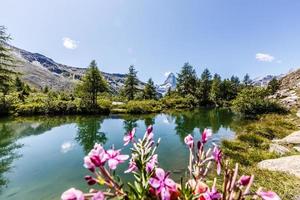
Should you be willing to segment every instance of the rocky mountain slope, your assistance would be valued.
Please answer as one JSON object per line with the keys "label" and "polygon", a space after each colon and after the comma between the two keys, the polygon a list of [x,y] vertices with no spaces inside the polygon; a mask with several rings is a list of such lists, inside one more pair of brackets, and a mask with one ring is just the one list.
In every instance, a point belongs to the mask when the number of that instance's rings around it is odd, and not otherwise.
{"label": "rocky mountain slope", "polygon": [[283,76],[280,80],[280,88],[273,97],[279,99],[285,106],[289,107],[293,107],[295,106],[299,108],[300,106],[300,69],[293,71]]}
{"label": "rocky mountain slope", "polygon": [[[18,67],[17,65],[16,70],[22,74],[21,78],[32,86],[39,89],[47,86],[55,90],[69,90],[73,89],[76,83],[82,77],[86,70],[86,68],[82,68],[69,66],[58,63],[53,60],[52,59],[38,53],[32,53],[28,51],[9,45],[12,51],[12,55],[15,57],[18,62]],[[115,92],[120,90],[124,83],[126,75],[124,74],[112,73],[114,74],[102,72],[103,75],[108,82],[111,88],[111,90]],[[140,85],[143,85],[142,81]]]}

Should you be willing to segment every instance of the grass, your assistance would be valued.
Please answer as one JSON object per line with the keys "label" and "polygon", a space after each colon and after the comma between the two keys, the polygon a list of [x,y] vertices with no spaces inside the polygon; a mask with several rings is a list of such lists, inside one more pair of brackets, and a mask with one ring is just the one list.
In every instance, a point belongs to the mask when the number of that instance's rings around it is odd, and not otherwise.
{"label": "grass", "polygon": [[253,189],[255,189],[259,186],[272,190],[279,194],[283,199],[290,200],[300,195],[300,179],[286,173],[280,172],[274,172],[266,170],[257,169],[257,163],[263,160],[281,157],[277,154],[269,152],[269,147],[272,139],[279,139],[288,135],[297,129],[297,124],[299,124],[299,119],[295,117],[291,114],[287,115],[269,114],[259,116],[259,120],[248,121],[241,125],[235,127],[237,135],[236,140],[228,141],[223,141],[222,146],[225,157],[229,158],[232,163],[240,163],[243,174],[254,174],[256,177],[255,183]]}

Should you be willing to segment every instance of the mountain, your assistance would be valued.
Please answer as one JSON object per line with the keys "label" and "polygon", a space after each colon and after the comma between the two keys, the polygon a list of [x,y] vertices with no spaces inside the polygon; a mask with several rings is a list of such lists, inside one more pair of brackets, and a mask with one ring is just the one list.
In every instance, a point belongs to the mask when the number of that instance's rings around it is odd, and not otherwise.
{"label": "mountain", "polygon": [[175,90],[176,86],[176,78],[174,74],[172,73],[170,73],[167,78],[164,82],[164,83],[158,86],[157,87],[157,92],[163,95],[166,94],[166,93],[170,87],[172,89],[170,90]]}
{"label": "mountain", "polygon": [[[32,86],[38,89],[44,88],[46,86],[58,91],[62,90],[67,91],[72,90],[80,78],[85,74],[86,68],[74,67],[62,64],[56,62],[50,58],[38,53],[32,53],[28,51],[9,45],[8,46],[12,52],[13,57],[17,60],[17,64],[16,71],[21,73],[21,79]],[[103,76],[108,82],[112,91],[116,92],[120,90],[124,83],[126,75],[125,74],[111,73],[102,72]],[[144,83],[140,82],[140,87],[143,87]]]}
{"label": "mountain", "polygon": [[279,80],[285,76],[287,74],[282,74],[278,75],[269,75],[261,77],[258,77],[252,80],[253,84],[253,85],[257,86],[266,87],[270,81],[274,78],[277,78],[275,79]]}
{"label": "mountain", "polygon": [[293,107],[297,107],[300,108],[300,69],[292,71],[291,71],[287,74],[283,76],[280,80],[280,89],[271,97],[279,99],[282,103],[284,105],[289,108]]}

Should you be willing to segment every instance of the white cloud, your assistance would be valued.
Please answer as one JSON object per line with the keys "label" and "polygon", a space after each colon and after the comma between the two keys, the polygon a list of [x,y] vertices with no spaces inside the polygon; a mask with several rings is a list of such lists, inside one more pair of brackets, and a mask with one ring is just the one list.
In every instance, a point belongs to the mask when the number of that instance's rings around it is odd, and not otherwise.
{"label": "white cloud", "polygon": [[167,71],[169,72],[165,72],[164,74],[167,78],[171,72]]}
{"label": "white cloud", "polygon": [[65,37],[61,40],[63,40],[63,45],[65,48],[73,50],[77,48],[77,42],[71,39],[72,38]]}
{"label": "white cloud", "polygon": [[271,62],[275,59],[272,55],[263,53],[257,53],[256,56],[256,60],[263,62]]}
{"label": "white cloud", "polygon": [[61,151],[62,153],[66,153],[72,150],[74,146],[74,143],[73,143],[69,141],[68,142],[64,142],[61,146]]}
{"label": "white cloud", "polygon": [[276,62],[279,64],[283,63],[282,62],[282,60],[277,60]]}

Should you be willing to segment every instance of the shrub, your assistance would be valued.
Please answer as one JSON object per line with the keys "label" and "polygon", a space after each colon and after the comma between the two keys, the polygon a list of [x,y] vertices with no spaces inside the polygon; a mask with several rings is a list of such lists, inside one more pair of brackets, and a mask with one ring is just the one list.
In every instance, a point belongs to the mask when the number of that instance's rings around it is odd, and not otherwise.
{"label": "shrub", "polygon": [[165,96],[165,97],[161,99],[161,101],[165,108],[170,109],[179,109],[190,108],[194,108],[196,105],[196,98],[191,95],[187,95],[186,97],[182,97],[178,95],[172,95],[170,96]]}
{"label": "shrub", "polygon": [[159,101],[151,100],[143,100],[141,101],[130,101],[126,104],[126,108],[128,113],[139,114],[144,114],[149,113],[158,112],[162,110],[162,105]]}
{"label": "shrub", "polygon": [[252,87],[250,88],[246,88],[241,91],[237,96],[236,99],[233,100],[232,105],[233,110],[241,114],[246,117],[254,117],[259,114],[272,113],[285,113],[286,111],[281,105],[274,100],[267,99],[266,94],[267,96],[267,93],[265,89],[257,87]]}

